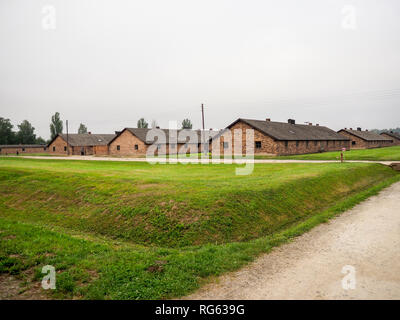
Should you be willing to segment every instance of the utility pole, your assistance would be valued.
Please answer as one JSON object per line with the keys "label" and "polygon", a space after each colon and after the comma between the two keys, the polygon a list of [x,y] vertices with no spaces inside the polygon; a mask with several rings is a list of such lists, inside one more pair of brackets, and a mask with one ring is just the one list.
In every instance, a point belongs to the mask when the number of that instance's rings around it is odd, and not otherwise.
{"label": "utility pole", "polygon": [[205,131],[204,114],[204,104],[201,104],[202,118],[202,140],[203,152],[205,155],[207,150],[208,152],[208,146],[206,149],[205,140]]}
{"label": "utility pole", "polygon": [[67,138],[67,155],[69,155],[69,140],[68,125],[68,120],[66,120],[66,124]]}

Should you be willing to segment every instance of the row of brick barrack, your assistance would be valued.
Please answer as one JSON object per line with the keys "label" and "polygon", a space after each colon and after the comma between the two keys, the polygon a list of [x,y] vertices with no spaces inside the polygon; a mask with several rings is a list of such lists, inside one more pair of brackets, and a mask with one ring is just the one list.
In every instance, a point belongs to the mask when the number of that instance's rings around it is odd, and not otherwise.
{"label": "row of brick barrack", "polygon": [[[375,148],[400,145],[400,134],[393,132],[385,132],[379,133],[358,128],[345,128],[336,132],[328,127],[310,123],[304,124],[296,124],[296,120],[290,119],[286,122],[278,122],[272,121],[268,118],[264,120],[256,120],[239,118],[222,130],[181,130],[137,128],[125,128],[112,134],[59,134],[46,145],[0,145],[0,154],[9,154],[46,153],[58,155],[145,156],[152,148],[155,154],[169,154],[210,151],[217,149],[220,154],[231,153],[239,153],[246,154],[251,143],[251,150],[257,155],[291,155],[343,150]],[[251,139],[249,139],[249,132],[251,132]]]}

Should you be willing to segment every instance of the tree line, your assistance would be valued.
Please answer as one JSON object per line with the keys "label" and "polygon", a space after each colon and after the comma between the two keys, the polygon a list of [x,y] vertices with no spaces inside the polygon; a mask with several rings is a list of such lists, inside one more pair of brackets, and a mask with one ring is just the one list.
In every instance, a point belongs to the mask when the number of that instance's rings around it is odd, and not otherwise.
{"label": "tree line", "polygon": [[[61,120],[60,113],[56,112],[51,118],[50,127],[50,140],[47,141],[39,136],[37,137],[35,133],[35,129],[28,120],[24,120],[16,126],[18,130],[14,131],[14,127],[10,120],[2,117],[0,117],[0,145],[29,144],[47,144],[59,134],[63,133],[63,121]],[[181,124],[181,129],[192,129],[193,125],[190,119],[184,119]],[[145,119],[142,118],[137,121],[137,128],[148,128],[149,125]],[[86,125],[81,123],[78,129],[78,133],[83,134],[88,132]],[[157,122],[153,119],[151,126],[153,128],[157,128]]]}
{"label": "tree line", "polygon": [[[51,117],[50,130],[50,135],[51,139],[47,141],[39,136],[37,137],[35,133],[35,129],[32,125],[28,120],[24,120],[19,124],[17,125],[17,129],[18,130],[14,131],[14,127],[10,120],[2,117],[0,117],[0,145],[28,144],[44,144],[48,143],[59,134],[63,133],[63,121],[61,120],[59,112],[57,112]],[[87,127],[81,123],[78,129],[78,133],[87,133]]]}

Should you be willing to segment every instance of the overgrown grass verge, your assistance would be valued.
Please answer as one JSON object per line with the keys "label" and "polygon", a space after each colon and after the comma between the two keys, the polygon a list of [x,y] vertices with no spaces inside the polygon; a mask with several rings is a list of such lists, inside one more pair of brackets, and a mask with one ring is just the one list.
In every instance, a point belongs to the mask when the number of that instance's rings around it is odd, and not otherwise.
{"label": "overgrown grass verge", "polygon": [[[1,195],[0,228],[0,272],[10,273],[29,284],[41,280],[41,266],[52,265],[57,269],[57,289],[49,293],[53,298],[111,299],[155,299],[177,297],[190,293],[210,278],[241,268],[260,254],[299,235],[344,211],[396,181],[400,181],[400,174],[384,166],[373,164],[361,164],[295,165],[263,165],[255,171],[253,177],[236,180],[230,166],[209,167],[210,173],[203,172],[204,167],[154,166],[150,168],[142,165],[76,164],[65,163],[64,169],[58,162],[48,161],[46,170],[40,168],[44,162],[36,161],[9,163],[0,169],[0,189],[7,191]],[[274,202],[264,210],[263,219],[274,214],[281,218],[280,224],[249,240],[236,241],[233,232],[226,233],[216,245],[213,237],[196,245],[181,245],[179,233],[170,233],[170,237],[175,239],[169,246],[143,242],[114,233],[108,228],[102,233],[94,224],[90,230],[88,208],[96,204],[97,193],[93,190],[105,192],[107,186],[121,197],[117,190],[124,190],[125,178],[148,183],[145,177],[151,176],[153,192],[160,191],[156,185],[162,183],[166,193],[173,189],[184,190],[191,186],[192,199],[196,197],[206,182],[200,172],[206,176],[206,181],[214,179],[213,186],[226,191],[224,199],[232,199],[227,208],[238,206],[242,211],[241,201],[265,196],[270,201],[276,199],[287,204],[279,208]],[[65,223],[74,213],[65,210],[72,206],[71,202],[63,203],[69,197],[75,199],[82,195],[77,190],[76,182],[68,186],[72,177],[64,174],[69,165],[69,173],[73,172],[81,181],[81,188],[85,185],[84,176],[78,174],[84,171],[90,187],[85,196],[92,195],[89,203],[78,201],[80,218],[75,217],[72,223]],[[259,222],[259,217],[250,210],[261,212],[261,208],[249,206],[247,221],[228,210],[218,214],[231,213],[230,220],[232,224],[238,219],[238,224]],[[30,183],[37,179],[45,179],[54,198],[36,202],[46,186],[37,182]],[[302,208],[318,202],[319,196],[327,205],[317,205],[302,212]],[[19,198],[13,196],[16,191],[30,192],[29,196],[20,193],[22,202],[14,204]],[[285,212],[291,208],[297,213],[291,217]],[[180,169],[183,177],[176,183],[177,173]],[[157,179],[152,176],[159,171],[163,177]],[[320,193],[304,198],[312,190]],[[237,191],[232,198],[227,198],[227,193]],[[191,236],[203,239],[201,234],[193,234],[193,228]],[[64,194],[61,203],[54,200]],[[47,205],[51,204],[59,210],[51,210]],[[222,195],[211,189],[209,194]],[[115,179],[119,180],[118,188],[114,187]],[[185,197],[186,205],[190,205],[189,197]],[[116,220],[113,226],[117,227],[121,220]],[[213,206],[206,206],[204,210],[212,210]],[[244,181],[255,185],[243,186]],[[334,189],[329,189],[327,183],[333,184]],[[265,203],[255,201],[256,205],[261,206]],[[302,205],[295,205],[300,198]],[[264,190],[270,190],[276,198]],[[210,201],[221,200],[211,197]],[[102,201],[111,195],[107,193]],[[248,226],[242,226],[245,233]],[[93,181],[99,183],[94,188]],[[293,182],[300,179],[299,185]],[[338,187],[342,192],[335,192]],[[229,225],[222,226],[229,229]]]}

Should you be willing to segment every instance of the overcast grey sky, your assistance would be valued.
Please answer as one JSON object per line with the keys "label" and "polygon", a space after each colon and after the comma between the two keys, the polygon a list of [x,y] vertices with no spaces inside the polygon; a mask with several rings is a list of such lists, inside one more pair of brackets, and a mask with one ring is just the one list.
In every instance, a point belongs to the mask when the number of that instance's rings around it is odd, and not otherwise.
{"label": "overcast grey sky", "polygon": [[[309,121],[337,129],[344,127],[383,128],[400,126],[400,0],[279,0],[274,1],[260,0],[92,0],[0,0],[0,116],[10,118],[15,125],[25,119],[30,120],[39,135],[49,139],[49,124],[52,113],[59,111],[63,120],[69,119],[71,132],[76,132],[80,122],[85,123],[90,131],[98,133],[111,133],[124,127],[134,127],[139,117],[145,117],[150,124],[154,118],[162,128],[168,126],[168,121],[190,118],[198,129],[201,123],[200,103],[206,104],[206,128],[223,128],[238,117],[282,121],[293,118],[299,123]],[[55,30],[48,19],[47,5],[55,7]]]}

